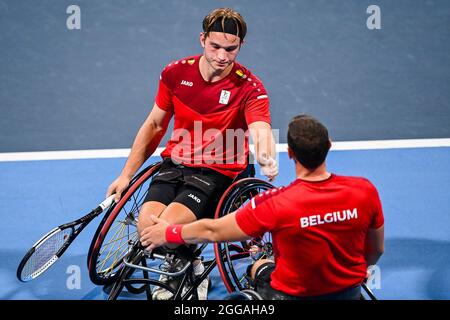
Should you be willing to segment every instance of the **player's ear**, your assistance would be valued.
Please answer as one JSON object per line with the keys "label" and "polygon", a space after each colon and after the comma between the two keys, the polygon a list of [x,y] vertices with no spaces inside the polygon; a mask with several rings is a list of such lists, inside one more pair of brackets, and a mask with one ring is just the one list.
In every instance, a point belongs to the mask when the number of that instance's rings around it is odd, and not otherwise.
{"label": "player's ear", "polygon": [[200,42],[202,47],[205,48],[205,44],[206,36],[205,32],[201,32],[200,35]]}
{"label": "player's ear", "polygon": [[297,159],[294,153],[290,147],[289,146],[287,147],[288,155],[289,159],[292,159],[296,164],[298,160]]}
{"label": "player's ear", "polygon": [[292,159],[293,157],[293,153],[291,149],[289,148],[291,147],[287,147],[287,150],[289,159]]}

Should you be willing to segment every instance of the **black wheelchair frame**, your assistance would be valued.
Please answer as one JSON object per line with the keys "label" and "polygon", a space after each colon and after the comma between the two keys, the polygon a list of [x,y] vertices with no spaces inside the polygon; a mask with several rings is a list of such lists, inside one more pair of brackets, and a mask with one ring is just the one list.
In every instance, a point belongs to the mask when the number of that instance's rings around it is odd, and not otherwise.
{"label": "black wheelchair frame", "polygon": [[[203,244],[193,251],[184,246],[180,246],[176,251],[158,248],[151,252],[147,252],[140,244],[136,236],[129,232],[130,227],[136,226],[136,217],[140,210],[139,201],[143,200],[146,192],[144,185],[159,169],[161,163],[155,163],[145,168],[134,177],[129,186],[123,193],[120,201],[110,207],[97,229],[90,246],[88,256],[88,268],[91,281],[98,285],[103,285],[109,294],[108,299],[114,300],[118,298],[125,287],[130,294],[141,294],[145,292],[147,299],[152,300],[152,291],[151,286],[164,288],[173,294],[171,299],[178,300],[198,299],[197,288],[208,276],[217,265],[227,291],[232,295],[227,299],[240,300],[262,300],[261,296],[246,282],[242,282],[242,272],[238,275],[233,264],[237,260],[251,257],[247,247],[255,243],[265,248],[265,252],[270,251],[267,247],[271,239],[265,244],[261,237],[253,239],[247,242],[214,244],[215,257],[206,261],[201,254],[207,244]],[[219,218],[237,209],[259,193],[274,188],[271,184],[262,180],[253,178],[255,174],[254,165],[249,165],[245,171],[238,176],[232,184],[224,193],[216,209],[215,218]],[[116,253],[112,262],[104,263],[100,266],[102,270],[98,270],[99,258],[103,253],[101,249],[111,244],[105,241],[108,234],[112,233],[113,224],[117,219],[120,226],[126,226],[128,231],[126,236],[119,235],[120,242],[119,247],[126,247],[118,254]],[[170,261],[176,258],[181,259],[186,262],[181,270],[174,272],[166,272],[148,265],[147,260],[154,261]],[[177,287],[173,288],[165,283],[150,277],[150,273],[181,278]],[[196,259],[201,259],[205,268],[202,274],[194,277],[193,263]],[[372,300],[377,300],[375,296],[364,282],[362,288],[368,298]],[[132,276],[136,270],[142,271],[143,277],[137,278]],[[134,202],[129,209],[125,210],[126,205],[130,201]],[[126,217],[120,220],[122,208]],[[366,300],[365,296],[361,293],[361,299]],[[108,251],[107,258],[112,256]],[[143,189],[145,194],[140,195]]]}
{"label": "black wheelchair frame", "polygon": [[[109,291],[109,299],[117,299],[124,287],[132,294],[146,293],[147,299],[151,299],[151,285],[164,288],[173,294],[172,299],[178,300],[197,299],[197,288],[200,283],[205,280],[217,264],[217,249],[215,258],[203,262],[205,269],[201,276],[193,276],[193,261],[199,259],[205,259],[200,255],[207,244],[202,245],[193,252],[183,245],[175,251],[167,250],[163,252],[157,249],[150,253],[140,246],[137,235],[129,232],[125,235],[119,234],[118,239],[106,240],[108,234],[119,233],[112,224],[116,223],[120,226],[120,230],[136,226],[136,218],[140,208],[140,202],[144,197],[146,189],[141,196],[142,186],[150,181],[152,176],[159,170],[160,162],[147,167],[134,177],[129,186],[123,193],[120,201],[112,206],[105,215],[98,228],[91,243],[88,256],[88,266],[90,278],[93,283],[105,286],[106,291]],[[271,184],[262,180],[253,178],[255,174],[254,164],[250,164],[234,181],[224,193],[219,204],[227,204],[227,208],[231,209],[235,207],[229,205],[233,201],[232,197],[236,195],[236,191],[245,185],[245,190],[249,190],[245,196],[240,195],[240,199],[235,202],[241,205],[245,203],[260,190],[267,190],[273,188]],[[147,259],[154,260],[170,260],[176,258],[181,259],[187,263],[182,270],[175,272],[167,272],[147,265]],[[182,278],[179,285],[175,290],[161,281],[149,277],[150,273]],[[114,243],[120,240],[119,248],[125,247],[121,252],[112,254],[104,248]],[[229,251],[226,245],[219,254],[219,260],[234,259],[225,253]],[[142,270],[143,277],[139,278],[132,277],[135,270]],[[221,213],[220,205],[216,209],[216,217],[221,216],[230,212]],[[105,250],[107,262],[102,262],[100,256],[105,256]],[[127,210],[125,207],[129,201],[134,202]],[[250,256],[247,254],[240,254],[240,258]],[[125,215],[122,220],[120,215]],[[221,261],[222,264],[228,261]],[[107,260],[112,257],[111,261]]]}

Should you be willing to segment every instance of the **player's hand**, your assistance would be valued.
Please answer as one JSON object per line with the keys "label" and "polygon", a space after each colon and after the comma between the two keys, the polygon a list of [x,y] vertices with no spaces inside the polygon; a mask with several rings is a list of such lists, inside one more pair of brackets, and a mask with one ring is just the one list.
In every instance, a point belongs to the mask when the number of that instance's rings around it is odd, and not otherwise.
{"label": "player's hand", "polygon": [[107,197],[115,193],[116,194],[115,199],[114,199],[116,203],[120,200],[122,193],[128,186],[131,180],[132,179],[121,175],[115,180],[114,180],[108,188],[106,196]]}
{"label": "player's hand", "polygon": [[269,156],[265,156],[260,159],[259,163],[261,167],[262,174],[268,177],[269,181],[273,181],[278,174],[278,166],[277,161]]}
{"label": "player's hand", "polygon": [[152,250],[157,247],[167,244],[167,240],[165,235],[167,227],[169,227],[169,223],[162,219],[158,218],[153,215],[150,215],[150,218],[154,224],[145,228],[142,233],[140,239],[141,244],[148,250]]}

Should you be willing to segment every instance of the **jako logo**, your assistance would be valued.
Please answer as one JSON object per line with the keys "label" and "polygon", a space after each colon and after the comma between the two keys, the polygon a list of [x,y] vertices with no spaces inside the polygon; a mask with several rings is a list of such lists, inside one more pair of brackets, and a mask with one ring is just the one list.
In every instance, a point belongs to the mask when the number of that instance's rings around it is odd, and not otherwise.
{"label": "jako logo", "polygon": [[193,194],[190,194],[187,196],[191,198],[198,203],[202,202],[201,201],[201,199],[200,199]]}
{"label": "jako logo", "polygon": [[181,83],[183,85],[191,87],[193,86],[193,82],[185,81],[187,80],[182,80]]}

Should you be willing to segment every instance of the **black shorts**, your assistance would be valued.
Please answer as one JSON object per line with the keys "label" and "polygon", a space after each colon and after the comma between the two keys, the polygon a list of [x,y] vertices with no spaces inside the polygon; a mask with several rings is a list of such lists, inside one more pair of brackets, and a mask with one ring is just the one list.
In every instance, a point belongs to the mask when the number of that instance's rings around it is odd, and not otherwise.
{"label": "black shorts", "polygon": [[181,203],[190,209],[196,215],[197,219],[206,218],[213,218],[215,209],[220,198],[224,192],[232,182],[233,179],[209,168],[194,168],[176,164],[169,158],[164,159],[158,174],[153,178],[144,202],[151,201],[156,201],[162,203],[167,206],[173,202]]}
{"label": "black shorts", "polygon": [[271,275],[275,268],[275,262],[267,262],[258,267],[258,269],[256,270],[254,282],[255,291],[259,293],[264,300],[359,300],[361,296],[361,289],[360,285],[349,288],[339,292],[318,296],[303,297],[293,296],[283,292],[275,289],[271,287],[270,283],[271,279]]}

